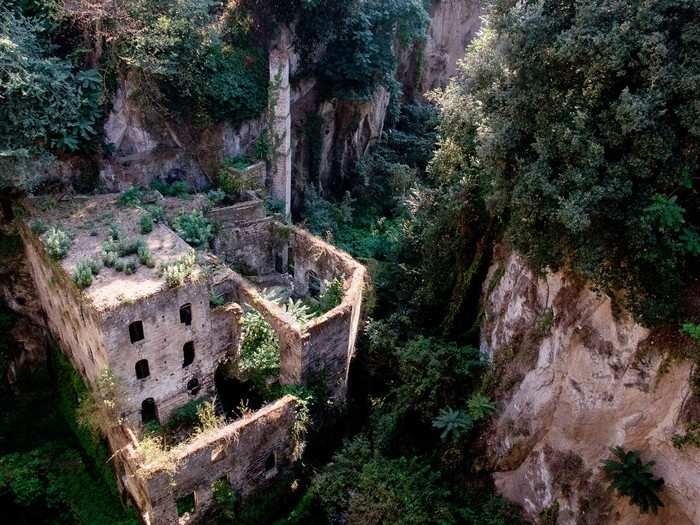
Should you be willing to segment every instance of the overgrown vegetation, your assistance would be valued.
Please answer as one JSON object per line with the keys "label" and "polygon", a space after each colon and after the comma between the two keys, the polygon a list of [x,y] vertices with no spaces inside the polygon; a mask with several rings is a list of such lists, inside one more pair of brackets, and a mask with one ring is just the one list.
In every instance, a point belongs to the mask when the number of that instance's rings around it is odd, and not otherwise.
{"label": "overgrown vegetation", "polygon": [[69,252],[72,240],[69,234],[58,226],[52,226],[41,237],[45,245],[47,252],[52,259],[59,260],[65,258]]}
{"label": "overgrown vegetation", "polygon": [[196,257],[194,253],[189,253],[175,260],[161,265],[159,270],[161,275],[165,280],[168,287],[173,288],[181,285],[192,273],[195,267]]}
{"label": "overgrown vegetation", "polygon": [[196,210],[189,213],[182,213],[174,220],[173,225],[176,231],[186,242],[195,247],[207,247],[210,241],[213,237],[213,229],[211,224],[207,218],[205,218],[201,211]]}
{"label": "overgrown vegetation", "polygon": [[[45,376],[31,388],[36,392],[44,391],[51,400],[35,399],[28,393],[23,394],[26,406],[22,403],[7,411],[3,410],[3,416],[14,413],[22,419],[15,420],[16,430],[6,427],[8,431],[20,431],[22,425],[34,426],[33,431],[25,436],[14,450],[9,451],[4,447],[12,442],[5,439],[0,462],[0,489],[7,499],[3,517],[10,522],[26,520],[39,524],[99,524],[135,525],[138,521],[133,512],[125,512],[119,500],[108,446],[98,433],[79,422],[77,401],[87,396],[87,390],[80,377],[60,351],[52,349],[51,359],[56,391],[50,390],[52,382]],[[46,415],[42,414],[44,403],[52,408]],[[23,382],[33,380],[24,377]]]}
{"label": "overgrown vegetation", "polygon": [[269,323],[255,309],[248,309],[243,316],[241,349],[238,365],[239,372],[244,379],[251,380],[260,392],[267,392],[267,379],[275,379],[279,373],[280,361],[280,351],[278,338]]}
{"label": "overgrown vegetation", "polygon": [[24,172],[22,168],[28,168],[23,162],[43,153],[73,152],[88,147],[97,134],[97,124],[101,111],[101,78],[96,69],[81,69],[78,57],[52,57],[50,35],[58,29],[60,16],[54,5],[44,10],[41,2],[36,2],[44,16],[26,16],[20,4],[16,7],[11,3],[0,6],[0,99],[4,100],[0,108],[0,165],[3,169],[0,187],[20,187],[31,190],[36,182],[35,168],[40,168],[40,163]]}
{"label": "overgrown vegetation", "polygon": [[450,163],[455,172],[471,178],[487,201],[490,214],[501,222],[516,248],[538,268],[571,268],[587,277],[648,324],[678,319],[687,286],[697,275],[699,250],[698,150],[690,145],[698,140],[697,118],[698,92],[689,81],[700,66],[697,40],[699,5],[677,0],[646,3],[623,1],[612,4],[599,0],[560,4],[495,2],[483,35],[472,44],[461,67],[461,78],[437,97],[443,113],[442,138],[434,163]]}

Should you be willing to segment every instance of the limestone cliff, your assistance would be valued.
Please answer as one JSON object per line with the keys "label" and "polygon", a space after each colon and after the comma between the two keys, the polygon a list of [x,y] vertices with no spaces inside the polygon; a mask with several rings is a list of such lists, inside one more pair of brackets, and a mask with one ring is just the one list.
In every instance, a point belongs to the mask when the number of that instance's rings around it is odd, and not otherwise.
{"label": "limestone cliff", "polygon": [[410,98],[419,98],[424,94],[433,89],[446,86],[448,80],[456,74],[458,61],[464,56],[466,48],[481,28],[481,18],[484,13],[481,0],[432,0],[430,11],[431,20],[426,41],[413,49],[402,52],[398,75],[404,87],[405,94]]}
{"label": "limestone cliff", "polygon": [[100,167],[100,179],[103,186],[110,191],[121,191],[132,185],[148,185],[154,177],[169,183],[178,180],[187,180],[194,188],[203,189],[209,184],[208,180],[213,174],[214,166],[226,156],[237,156],[250,148],[262,132],[266,122],[265,116],[243,123],[235,128],[223,122],[205,130],[197,131],[176,120],[173,116],[154,110],[144,111],[143,104],[139,104],[129,77],[121,79],[111,104],[111,108],[104,125],[104,140],[107,150]]}
{"label": "limestone cliff", "polygon": [[[696,402],[689,387],[690,363],[665,363],[660,339],[619,311],[607,296],[596,294],[585,284],[561,272],[536,277],[519,255],[507,252],[496,258],[485,284],[481,348],[495,364],[493,383],[500,410],[483,443],[489,469],[493,469],[496,486],[503,495],[523,506],[528,515],[536,521],[540,512],[558,502],[558,525],[619,523],[626,524],[700,524],[700,449],[689,447],[677,451],[670,440],[681,429],[683,416]],[[664,478],[666,484],[661,496],[665,506],[658,515],[642,515],[624,499],[610,493],[601,474],[601,462],[610,456],[609,448],[617,445],[640,451],[643,461],[656,461],[655,474]]]}

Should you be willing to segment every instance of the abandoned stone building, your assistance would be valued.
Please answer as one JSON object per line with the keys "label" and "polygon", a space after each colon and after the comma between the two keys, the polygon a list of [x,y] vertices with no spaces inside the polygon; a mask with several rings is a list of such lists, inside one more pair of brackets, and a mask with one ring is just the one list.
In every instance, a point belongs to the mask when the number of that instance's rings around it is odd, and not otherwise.
{"label": "abandoned stone building", "polygon": [[[222,363],[235,362],[239,358],[244,310],[254,309],[267,321],[279,340],[279,384],[306,384],[310,381],[323,381],[331,397],[343,402],[360,315],[365,269],[352,258],[301,229],[264,216],[262,201],[253,200],[209,211],[209,217],[220,226],[213,251],[196,252],[164,222],[158,222],[147,236],[139,233],[134,209],[118,205],[118,195],[100,195],[55,202],[38,198],[28,203],[30,214],[22,228],[27,257],[48,324],[60,346],[87,383],[94,386],[105,369],[110,370],[119,386],[122,423],[108,430],[118,481],[125,497],[137,507],[145,523],[176,523],[178,519],[177,501],[189,497],[195,509],[185,517],[194,522],[205,516],[212,503],[212,483],[223,478],[243,497],[266,484],[295,461],[293,428],[296,415],[294,396],[283,397],[186,442],[172,451],[174,469],[148,464],[138,449],[143,426],[150,421],[166,422],[174,410],[197,398],[217,398],[216,374]],[[80,261],[99,257],[115,229],[125,238],[140,237],[154,260],[127,270],[104,267],[87,288],[81,291],[72,278]],[[275,285],[292,297],[317,296],[331,279],[343,278],[344,297],[338,306],[302,325],[261,291]],[[59,261],[51,257],[45,241],[32,227],[38,221],[48,225],[59,225],[72,236],[68,253]],[[167,284],[160,269],[189,257],[194,261],[189,275],[177,286]],[[183,205],[178,199],[158,197],[165,207]],[[188,206],[197,206],[197,200],[184,202]],[[246,277],[231,268],[239,268]]]}

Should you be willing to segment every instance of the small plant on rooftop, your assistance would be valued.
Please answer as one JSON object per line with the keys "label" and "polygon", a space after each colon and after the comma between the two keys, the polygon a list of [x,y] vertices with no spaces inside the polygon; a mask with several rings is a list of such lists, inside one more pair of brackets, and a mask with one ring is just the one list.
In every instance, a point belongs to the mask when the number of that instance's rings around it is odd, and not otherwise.
{"label": "small plant on rooftop", "polygon": [[155,262],[152,254],[149,248],[144,243],[137,248],[137,253],[140,263],[150,268],[155,268]]}
{"label": "small plant on rooftop", "polygon": [[109,238],[114,241],[118,241],[122,238],[123,234],[123,232],[120,226],[116,224],[112,224],[109,228]]}
{"label": "small plant on rooftop", "polygon": [[161,275],[165,280],[168,287],[173,288],[181,285],[186,278],[190,276],[194,268],[196,260],[194,253],[190,253],[173,261],[161,265],[160,270]]}
{"label": "small plant on rooftop", "polygon": [[154,223],[152,215],[147,212],[141,216],[140,221],[140,229],[141,233],[145,235],[151,233],[154,228]]}
{"label": "small plant on rooftop", "polygon": [[117,245],[117,251],[120,257],[125,257],[131,255],[137,254],[140,247],[144,246],[143,240],[138,238],[133,238],[129,239],[121,239]]}
{"label": "small plant on rooftop", "polygon": [[136,262],[132,260],[126,260],[126,262],[124,268],[124,272],[126,275],[130,275],[136,272],[138,266]]}
{"label": "small plant on rooftop", "polygon": [[614,457],[603,462],[603,471],[611,482],[610,488],[616,490],[619,495],[629,497],[632,503],[638,507],[643,514],[650,513],[657,514],[658,508],[664,506],[657,494],[663,487],[664,483],[663,478],[655,478],[652,471],[655,461],[643,463],[638,451],[625,451],[621,446],[610,449]]}
{"label": "small plant on rooftop", "polygon": [[196,210],[191,213],[184,213],[178,216],[174,223],[175,230],[183,239],[191,245],[197,247],[206,246],[213,237],[213,231],[211,223],[203,215],[201,211]]}
{"label": "small plant on rooftop", "polygon": [[134,207],[138,206],[142,201],[144,194],[143,190],[137,187],[131,186],[121,194],[118,201],[121,206]]}
{"label": "small plant on rooftop", "polygon": [[155,223],[160,223],[164,222],[165,217],[165,213],[163,207],[155,204],[149,204],[144,206],[144,209],[151,215],[152,219]]}
{"label": "small plant on rooftop", "polygon": [[84,259],[77,263],[76,268],[73,274],[73,280],[77,286],[81,289],[86,289],[92,284],[93,280],[93,273],[90,260]]}
{"label": "small plant on rooftop", "polygon": [[102,259],[104,266],[110,268],[114,267],[118,259],[117,253],[113,251],[102,251]]}
{"label": "small plant on rooftop", "polygon": [[48,228],[42,221],[37,219],[37,220],[32,221],[31,225],[30,226],[30,230],[36,235],[41,235],[45,233],[48,229]]}
{"label": "small plant on rooftop", "polygon": [[68,253],[72,242],[70,236],[65,231],[58,227],[51,227],[45,233],[42,238],[49,256],[55,260],[59,260],[65,258]]}

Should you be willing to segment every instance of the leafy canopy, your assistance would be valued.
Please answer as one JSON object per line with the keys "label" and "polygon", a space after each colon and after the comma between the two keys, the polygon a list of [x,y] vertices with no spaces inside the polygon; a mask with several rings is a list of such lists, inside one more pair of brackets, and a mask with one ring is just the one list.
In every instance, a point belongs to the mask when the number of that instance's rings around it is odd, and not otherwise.
{"label": "leafy canopy", "polygon": [[5,161],[0,186],[19,186],[24,182],[18,179],[18,162],[44,152],[74,152],[86,146],[97,134],[97,122],[101,113],[101,77],[95,69],[80,70],[69,61],[49,55],[50,46],[44,41],[45,19],[24,17],[19,10],[12,10],[7,7],[0,7],[0,113],[0,161]]}
{"label": "leafy canopy", "polygon": [[462,77],[438,97],[443,113],[443,138],[433,163],[441,172],[466,177],[476,172],[489,211],[504,224],[516,248],[540,268],[569,266],[581,273],[633,311],[639,320],[650,323],[677,318],[683,290],[697,272],[700,249],[700,199],[697,192],[700,95],[695,85],[700,67],[700,5],[682,0],[664,0],[655,2],[584,0],[510,2],[497,0],[483,34],[472,44],[461,66]]}

